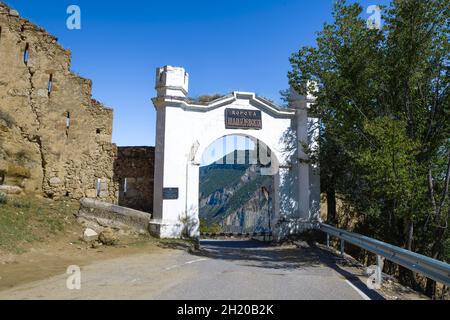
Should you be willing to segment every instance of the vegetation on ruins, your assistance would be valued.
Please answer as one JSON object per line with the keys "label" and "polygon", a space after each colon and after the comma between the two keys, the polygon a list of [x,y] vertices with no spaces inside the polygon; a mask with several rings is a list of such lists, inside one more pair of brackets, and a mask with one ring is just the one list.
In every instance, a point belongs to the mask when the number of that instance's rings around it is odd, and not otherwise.
{"label": "vegetation on ruins", "polygon": [[192,98],[192,101],[197,103],[206,104],[221,98],[225,96],[221,94],[214,94],[212,95],[204,95],[194,98]]}
{"label": "vegetation on ruins", "polygon": [[[382,8],[382,28],[370,28],[362,15],[364,9],[358,4],[349,4],[344,0],[335,1],[332,23],[326,24],[317,36],[317,46],[303,47],[290,58],[292,69],[289,73],[291,86],[303,93],[313,89],[314,82],[318,85],[317,100],[312,110],[321,117],[320,156],[322,188],[327,197],[328,222],[344,227],[350,214],[353,218],[354,231],[445,261],[450,261],[450,238],[449,229],[450,209],[449,190],[450,168],[450,98],[449,93],[450,59],[449,29],[450,23],[450,0],[429,0],[393,1],[390,6]],[[388,264],[385,271],[398,274],[403,281],[426,291],[432,297],[436,291],[436,284],[429,279],[425,285],[407,270]],[[336,202],[342,202],[352,209],[337,214]]]}
{"label": "vegetation on ruins", "polygon": [[4,205],[7,204],[8,200],[8,198],[6,194],[0,192],[0,205]]}

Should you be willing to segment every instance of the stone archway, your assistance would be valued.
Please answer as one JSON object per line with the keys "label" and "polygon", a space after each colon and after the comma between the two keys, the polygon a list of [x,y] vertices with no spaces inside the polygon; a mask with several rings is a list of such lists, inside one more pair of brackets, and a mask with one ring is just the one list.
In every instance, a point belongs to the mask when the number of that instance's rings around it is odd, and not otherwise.
{"label": "stone archway", "polygon": [[[267,195],[270,199],[270,211],[260,212],[260,218],[264,216],[263,220],[267,225],[264,231],[268,230],[279,221],[280,203],[280,196],[278,191],[280,182],[279,165],[279,161],[276,155],[265,142],[257,139],[249,134],[229,134],[215,140],[206,147],[202,153],[202,159],[201,163],[209,172],[213,172],[218,169],[234,171],[233,175],[241,170],[245,172],[248,179],[245,183],[241,180],[244,176],[240,175],[238,180],[231,179],[225,186],[220,182],[221,187],[237,188],[236,192],[252,180],[258,191],[262,186],[267,186]],[[244,232],[240,224],[239,231],[230,231],[241,233],[252,233],[256,230],[247,230]],[[247,219],[242,220],[242,215],[239,219],[239,223],[244,223]],[[199,203],[199,220],[202,206]],[[215,155],[208,157],[207,152]],[[261,179],[256,183],[257,177],[265,179]],[[267,205],[269,208],[269,199],[267,199]],[[251,192],[257,191],[250,188]],[[270,177],[270,183],[266,180]],[[239,143],[237,138],[241,138]],[[217,142],[221,143],[220,147]],[[209,206],[205,203],[205,207]],[[258,228],[262,227],[258,224]],[[230,181],[233,181],[230,186]],[[253,218],[249,219],[254,221]]]}
{"label": "stone archway", "polygon": [[307,112],[309,100],[294,93],[290,108],[283,108],[253,93],[247,92],[234,92],[210,102],[204,103],[188,99],[188,86],[189,76],[183,68],[166,66],[157,69],[156,82],[157,96],[153,101],[157,114],[154,187],[154,202],[153,219],[150,225],[150,231],[157,236],[165,238],[177,238],[183,236],[198,237],[199,233],[198,226],[199,170],[201,155],[211,143],[221,137],[229,135],[239,135],[250,136],[265,143],[276,157],[280,170],[280,203],[277,214],[284,222],[278,225],[279,237],[308,227],[318,219],[317,203],[320,199],[317,168],[310,164],[304,146],[315,147],[308,129],[314,120],[308,117]]}

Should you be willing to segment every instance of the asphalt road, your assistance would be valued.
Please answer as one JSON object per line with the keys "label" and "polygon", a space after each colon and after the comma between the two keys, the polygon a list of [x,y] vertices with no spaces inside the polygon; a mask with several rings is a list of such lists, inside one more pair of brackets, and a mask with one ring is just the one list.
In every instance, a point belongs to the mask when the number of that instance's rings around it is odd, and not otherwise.
{"label": "asphalt road", "polygon": [[274,247],[253,241],[202,241],[202,248],[198,253],[190,254],[184,250],[168,249],[162,253],[138,255],[100,262],[81,268],[81,290],[68,290],[66,284],[68,276],[65,274],[0,292],[0,299],[161,299],[165,300],[188,299],[210,300],[214,299],[285,300],[309,300],[313,299],[326,300],[344,300],[381,299],[380,295],[368,289],[361,277],[355,277],[356,269],[346,264],[337,256],[322,249],[304,244],[300,246]]}

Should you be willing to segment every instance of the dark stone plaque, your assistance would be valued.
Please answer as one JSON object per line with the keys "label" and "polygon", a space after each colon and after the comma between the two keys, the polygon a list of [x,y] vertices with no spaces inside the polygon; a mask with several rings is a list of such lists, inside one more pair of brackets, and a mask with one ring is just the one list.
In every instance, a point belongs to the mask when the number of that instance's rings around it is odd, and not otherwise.
{"label": "dark stone plaque", "polygon": [[254,110],[234,109],[225,109],[225,123],[226,129],[247,129],[262,130],[262,116],[261,111]]}
{"label": "dark stone plaque", "polygon": [[179,189],[177,188],[164,188],[163,191],[163,200],[177,200],[179,197]]}

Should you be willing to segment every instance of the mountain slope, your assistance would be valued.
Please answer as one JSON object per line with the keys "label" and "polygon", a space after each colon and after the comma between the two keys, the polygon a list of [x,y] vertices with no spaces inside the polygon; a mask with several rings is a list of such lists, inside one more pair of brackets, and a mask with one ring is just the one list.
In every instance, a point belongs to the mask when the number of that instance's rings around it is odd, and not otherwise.
{"label": "mountain slope", "polygon": [[[247,164],[220,164],[216,163],[206,166],[200,168],[200,218],[209,225],[216,224],[221,225],[222,231],[229,232],[246,232],[261,231],[266,229],[268,224],[268,208],[269,204],[267,200],[261,192],[261,187],[265,186],[271,195],[273,188],[273,178],[270,176],[261,176],[259,172],[259,166]],[[231,158],[227,156],[222,160]]]}

